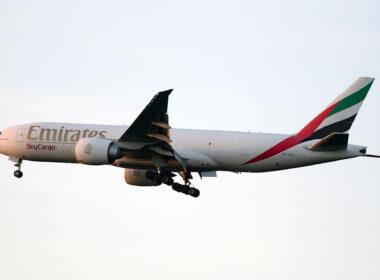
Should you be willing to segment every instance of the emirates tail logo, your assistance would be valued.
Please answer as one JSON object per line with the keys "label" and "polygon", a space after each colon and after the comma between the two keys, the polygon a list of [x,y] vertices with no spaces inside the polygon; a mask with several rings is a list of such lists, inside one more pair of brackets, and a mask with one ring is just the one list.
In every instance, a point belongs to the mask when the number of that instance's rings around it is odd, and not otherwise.
{"label": "emirates tail logo", "polygon": [[91,145],[92,144],[87,144],[84,148],[84,153],[88,155],[91,155],[93,149]]}

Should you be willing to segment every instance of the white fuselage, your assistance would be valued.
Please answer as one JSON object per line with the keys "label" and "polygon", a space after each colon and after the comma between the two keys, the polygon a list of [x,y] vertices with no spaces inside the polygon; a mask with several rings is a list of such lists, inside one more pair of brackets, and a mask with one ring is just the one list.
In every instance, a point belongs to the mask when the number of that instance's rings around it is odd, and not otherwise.
{"label": "white fuselage", "polygon": [[[186,165],[193,171],[213,171],[218,170],[240,172],[261,172],[279,170],[316,164],[359,156],[361,155],[362,146],[348,145],[347,150],[328,152],[320,152],[312,151],[306,148],[319,140],[314,140],[302,143],[263,160],[248,164],[243,164],[290,136],[282,134],[252,133],[183,129],[171,129],[172,148],[182,157],[186,159]],[[116,140],[126,131],[127,126],[77,124],[61,123],[49,123],[45,122],[27,124],[11,127],[4,130],[0,136],[0,153],[8,156],[25,160],[55,162],[76,163],[75,146],[79,139],[89,137],[98,137]],[[141,169],[148,168],[153,168],[153,166],[140,166]],[[137,166],[130,166],[131,169]]]}

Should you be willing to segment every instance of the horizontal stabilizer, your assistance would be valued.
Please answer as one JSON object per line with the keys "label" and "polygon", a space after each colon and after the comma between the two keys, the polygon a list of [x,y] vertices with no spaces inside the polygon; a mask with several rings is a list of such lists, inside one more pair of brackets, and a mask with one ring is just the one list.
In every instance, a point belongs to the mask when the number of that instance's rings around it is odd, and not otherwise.
{"label": "horizontal stabilizer", "polygon": [[322,139],[308,148],[309,150],[316,151],[332,151],[343,150],[347,148],[349,134],[343,133],[331,133],[331,134]]}

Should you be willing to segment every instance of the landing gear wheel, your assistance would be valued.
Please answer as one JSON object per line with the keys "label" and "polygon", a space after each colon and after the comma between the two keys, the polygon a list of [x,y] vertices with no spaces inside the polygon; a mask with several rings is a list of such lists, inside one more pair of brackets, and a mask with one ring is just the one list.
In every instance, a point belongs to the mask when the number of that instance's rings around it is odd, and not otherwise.
{"label": "landing gear wheel", "polygon": [[173,185],[174,181],[171,177],[167,176],[163,176],[161,180],[162,182],[163,183],[170,186]]}
{"label": "landing gear wheel", "polygon": [[200,193],[200,191],[198,189],[190,187],[188,191],[188,194],[193,197],[199,197]]}
{"label": "landing gear wheel", "polygon": [[182,191],[181,190],[181,187],[182,185],[178,183],[173,183],[172,185],[172,189],[178,192]]}
{"label": "landing gear wheel", "polygon": [[185,185],[181,185],[180,189],[180,193],[181,192],[187,195],[189,194],[189,190],[190,188],[189,187]]}
{"label": "landing gear wheel", "polygon": [[152,180],[155,181],[160,184],[162,183],[162,174],[158,173],[153,173],[153,177]]}
{"label": "landing gear wheel", "polygon": [[17,169],[14,173],[14,176],[17,178],[21,178],[23,175],[22,171],[18,170]]}
{"label": "landing gear wheel", "polygon": [[173,183],[172,185],[172,189],[178,192],[185,193],[183,194],[189,195],[193,197],[199,197],[200,193],[200,191],[198,189],[184,185],[177,183]]}
{"label": "landing gear wheel", "polygon": [[159,173],[148,170],[145,174],[145,177],[149,180],[151,180],[155,182],[159,185],[162,184],[162,180],[161,182],[162,175]]}
{"label": "landing gear wheel", "polygon": [[184,185],[177,183],[173,183],[172,188],[174,190],[178,192],[181,192],[185,194],[188,194],[189,187],[188,187],[185,185]]}

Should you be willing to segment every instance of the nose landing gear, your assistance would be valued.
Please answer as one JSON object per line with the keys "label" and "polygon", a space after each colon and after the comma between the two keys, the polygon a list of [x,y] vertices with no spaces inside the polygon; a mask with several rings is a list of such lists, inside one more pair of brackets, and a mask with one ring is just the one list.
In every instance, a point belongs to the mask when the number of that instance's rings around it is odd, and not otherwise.
{"label": "nose landing gear", "polygon": [[21,178],[23,176],[23,172],[21,170],[22,159],[18,159],[15,165],[13,166],[17,167],[17,169],[14,173],[14,176],[17,178]]}
{"label": "nose landing gear", "polygon": [[21,178],[23,176],[23,172],[19,170],[17,170],[14,172],[14,176],[17,178]]}

